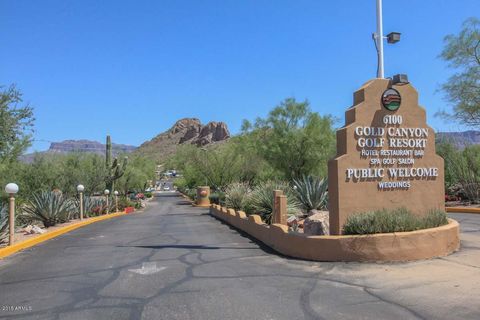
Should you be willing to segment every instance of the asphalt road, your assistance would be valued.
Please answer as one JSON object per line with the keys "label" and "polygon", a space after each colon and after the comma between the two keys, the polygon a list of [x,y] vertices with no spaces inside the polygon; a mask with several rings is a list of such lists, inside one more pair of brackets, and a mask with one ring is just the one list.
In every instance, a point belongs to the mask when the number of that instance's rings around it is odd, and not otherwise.
{"label": "asphalt road", "polygon": [[223,319],[480,319],[480,215],[451,215],[462,222],[462,250],[448,257],[411,263],[381,264],[369,263],[327,263],[300,261],[280,256],[210,216],[207,209],[193,208],[181,198],[172,194],[162,194],[142,213],[117,218],[87,226],[0,261],[0,318],[18,319]]}

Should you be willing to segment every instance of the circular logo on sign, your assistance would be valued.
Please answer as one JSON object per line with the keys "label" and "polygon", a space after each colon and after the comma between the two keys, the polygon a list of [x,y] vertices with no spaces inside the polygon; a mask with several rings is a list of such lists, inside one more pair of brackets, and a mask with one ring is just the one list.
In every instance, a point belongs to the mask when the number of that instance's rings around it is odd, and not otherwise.
{"label": "circular logo on sign", "polygon": [[400,107],[401,101],[401,97],[398,91],[394,89],[390,88],[392,89],[387,89],[383,94],[382,99],[382,103],[384,107],[388,110],[392,111],[396,111]]}

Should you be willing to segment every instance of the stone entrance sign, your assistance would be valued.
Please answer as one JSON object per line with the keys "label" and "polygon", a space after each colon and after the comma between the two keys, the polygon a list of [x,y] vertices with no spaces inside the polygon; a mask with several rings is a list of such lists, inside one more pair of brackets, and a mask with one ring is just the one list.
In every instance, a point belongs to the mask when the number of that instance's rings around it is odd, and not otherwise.
{"label": "stone entrance sign", "polygon": [[419,215],[426,215],[430,209],[444,209],[444,168],[443,159],[435,153],[435,133],[426,123],[426,111],[418,105],[418,92],[409,84],[392,85],[391,79],[376,79],[368,82],[354,94],[354,105],[345,112],[346,124],[337,131],[337,156],[328,163],[329,189],[330,234],[341,234],[343,226],[348,216],[355,214],[384,208],[389,209],[404,207]]}

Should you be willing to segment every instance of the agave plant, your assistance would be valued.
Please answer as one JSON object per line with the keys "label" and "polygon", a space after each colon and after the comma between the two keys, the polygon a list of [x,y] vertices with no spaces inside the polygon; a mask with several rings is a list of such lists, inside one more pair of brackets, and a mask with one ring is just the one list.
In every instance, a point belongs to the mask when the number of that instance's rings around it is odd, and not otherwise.
{"label": "agave plant", "polygon": [[115,205],[114,201],[109,201],[108,207],[108,211],[107,208],[106,200],[99,198],[92,200],[88,215],[91,216],[97,216],[105,214],[108,212],[111,213],[115,212]]}
{"label": "agave plant", "polygon": [[322,209],[326,209],[328,202],[328,183],[327,179],[323,179],[318,177],[308,176],[304,176],[302,179],[293,179],[294,193],[296,198],[301,205],[303,209],[307,211]]}
{"label": "agave plant", "polygon": [[54,226],[55,224],[69,221],[72,213],[75,209],[72,201],[71,201],[58,192],[47,192],[43,191],[32,195],[32,200],[29,200],[23,210],[26,218],[32,221],[39,221],[46,227]]}
{"label": "agave plant", "polygon": [[[104,205],[104,199],[100,197],[84,196],[83,199],[84,217],[88,217],[98,215],[102,213]],[[75,198],[74,203],[74,217],[79,217],[80,207],[80,202],[79,198]]]}
{"label": "agave plant", "polygon": [[250,198],[250,204],[249,213],[254,213],[259,214],[266,223],[270,224],[272,220],[272,214],[274,205],[273,192],[275,190],[282,190],[287,197],[287,213],[290,215],[294,215],[297,213],[300,206],[296,199],[292,189],[287,183],[281,182],[268,181],[258,185],[252,190]]}
{"label": "agave plant", "polygon": [[0,243],[4,242],[7,237],[8,233],[8,217],[6,207],[4,204],[0,204]]}
{"label": "agave plant", "polygon": [[226,188],[225,193],[225,205],[230,208],[237,210],[243,210],[245,211],[248,207],[250,199],[250,195],[252,191],[250,187],[247,183],[233,183]]}

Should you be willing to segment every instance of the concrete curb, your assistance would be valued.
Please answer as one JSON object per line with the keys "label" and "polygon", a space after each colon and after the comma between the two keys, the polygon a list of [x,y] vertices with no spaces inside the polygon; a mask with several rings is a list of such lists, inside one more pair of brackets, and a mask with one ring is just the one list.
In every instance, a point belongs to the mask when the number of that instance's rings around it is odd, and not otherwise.
{"label": "concrete curb", "polygon": [[448,219],[449,224],[434,228],[405,232],[364,235],[341,235],[311,236],[290,232],[287,226],[279,224],[268,225],[263,223],[259,215],[251,215],[247,217],[245,213],[213,204],[210,209],[211,215],[238,229],[243,231],[283,255],[306,260],[339,262],[344,261],[386,262],[395,261],[401,262],[435,258],[445,256],[459,249],[460,245],[459,232],[459,224],[454,220]]}
{"label": "concrete curb", "polygon": [[95,217],[88,220],[76,223],[56,230],[45,234],[40,235],[34,238],[23,241],[4,248],[0,249],[0,259],[2,259],[24,249],[32,247],[46,241],[64,234],[76,229],[80,228],[93,223],[106,220],[120,216],[128,215],[124,212],[117,212],[111,214]]}
{"label": "concrete curb", "polygon": [[480,208],[462,207],[446,207],[446,211],[452,213],[467,213],[476,214],[480,214]]}

